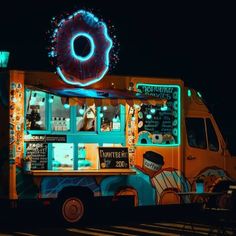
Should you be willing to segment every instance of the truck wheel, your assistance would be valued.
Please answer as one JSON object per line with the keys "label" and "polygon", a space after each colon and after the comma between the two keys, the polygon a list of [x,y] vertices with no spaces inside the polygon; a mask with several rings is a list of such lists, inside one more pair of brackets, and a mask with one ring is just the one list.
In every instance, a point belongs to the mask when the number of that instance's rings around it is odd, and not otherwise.
{"label": "truck wheel", "polygon": [[68,195],[64,196],[59,199],[59,204],[57,204],[58,209],[59,211],[59,215],[62,221],[68,224],[75,224],[83,222],[87,213],[88,208],[84,197],[75,195],[71,194],[73,195]]}

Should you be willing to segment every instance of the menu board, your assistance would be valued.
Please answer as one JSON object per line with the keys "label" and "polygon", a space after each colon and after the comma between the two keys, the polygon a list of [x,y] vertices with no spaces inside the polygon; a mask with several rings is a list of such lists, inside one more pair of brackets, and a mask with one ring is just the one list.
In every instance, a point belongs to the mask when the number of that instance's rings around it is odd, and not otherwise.
{"label": "menu board", "polygon": [[32,157],[32,161],[31,168],[33,170],[45,170],[47,169],[48,161],[48,144],[46,143],[27,143],[26,146],[26,156],[30,156]]}
{"label": "menu board", "polygon": [[99,147],[99,153],[100,167],[101,169],[118,168],[129,168],[129,159],[128,148],[124,147]]}
{"label": "menu board", "polygon": [[138,132],[140,137],[139,140],[140,143],[153,144],[176,144],[179,142],[178,137],[179,121],[178,123],[179,118],[178,116],[180,100],[179,97],[180,91],[180,87],[175,85],[153,85],[143,84],[138,86],[138,91],[147,95],[155,96],[160,99],[166,99],[166,106],[160,105],[142,105],[138,113]]}

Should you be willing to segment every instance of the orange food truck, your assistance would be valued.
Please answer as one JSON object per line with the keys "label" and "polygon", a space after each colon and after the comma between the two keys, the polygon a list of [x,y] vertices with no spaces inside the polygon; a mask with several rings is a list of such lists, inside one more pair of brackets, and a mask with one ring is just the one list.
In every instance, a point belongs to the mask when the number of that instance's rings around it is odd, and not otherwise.
{"label": "orange food truck", "polygon": [[[94,202],[99,200],[128,202],[134,206],[143,206],[188,203],[196,201],[196,195],[181,195],[181,193],[216,192],[226,192],[236,178],[236,158],[230,155],[225,142],[213,117],[202,100],[200,93],[184,86],[184,82],[179,79],[135,77],[129,76],[106,76],[101,80],[93,84],[83,87],[66,84],[57,74],[49,72],[36,72],[11,70],[0,73],[0,112],[1,116],[0,131],[0,196],[1,200],[7,199],[16,204],[24,199],[55,203],[57,211],[66,222],[75,223],[83,219],[88,208],[92,206]],[[224,203],[224,194],[210,198],[216,206]],[[203,189],[195,189],[199,180],[201,180]]]}

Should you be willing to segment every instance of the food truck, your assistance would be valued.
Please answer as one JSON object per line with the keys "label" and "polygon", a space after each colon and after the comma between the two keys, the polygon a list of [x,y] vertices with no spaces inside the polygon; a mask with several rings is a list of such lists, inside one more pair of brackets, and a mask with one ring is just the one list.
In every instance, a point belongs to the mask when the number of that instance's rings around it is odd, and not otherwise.
{"label": "food truck", "polygon": [[[82,87],[68,84],[61,80],[57,74],[50,72],[39,72],[11,70],[0,72],[0,112],[1,116],[0,131],[0,199],[9,201],[15,205],[22,200],[28,199],[55,204],[58,213],[66,222],[75,223],[81,221],[94,203],[99,201],[128,203],[134,206],[143,206],[188,203],[196,201],[196,196],[187,195],[183,196],[179,193],[198,192],[196,187],[199,180],[203,181],[203,192],[224,192],[236,180],[236,158],[230,155],[224,140],[214,118],[204,103],[201,94],[192,89],[186,87],[181,79],[136,77],[130,76],[114,76],[108,75],[98,82]],[[223,204],[225,194],[213,199],[215,204]]]}

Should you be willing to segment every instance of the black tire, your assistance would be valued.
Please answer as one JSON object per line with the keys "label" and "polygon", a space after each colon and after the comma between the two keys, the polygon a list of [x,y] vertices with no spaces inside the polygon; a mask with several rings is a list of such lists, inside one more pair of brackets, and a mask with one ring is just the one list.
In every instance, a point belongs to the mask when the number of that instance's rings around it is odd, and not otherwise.
{"label": "black tire", "polygon": [[87,218],[89,211],[88,199],[86,199],[86,196],[70,193],[72,194],[67,194],[60,196],[57,202],[56,206],[59,217],[60,220],[64,223],[68,225],[72,225],[84,223],[86,218]]}

